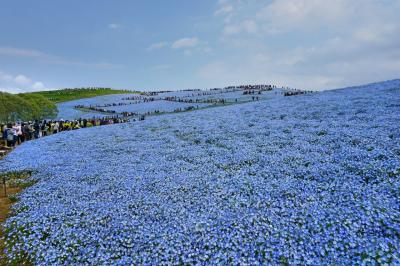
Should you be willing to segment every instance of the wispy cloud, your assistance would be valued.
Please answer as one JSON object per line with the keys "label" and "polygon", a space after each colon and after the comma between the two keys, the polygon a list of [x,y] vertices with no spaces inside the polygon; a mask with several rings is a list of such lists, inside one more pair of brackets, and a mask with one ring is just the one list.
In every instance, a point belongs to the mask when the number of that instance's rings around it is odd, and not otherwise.
{"label": "wispy cloud", "polygon": [[225,26],[223,31],[224,35],[233,35],[241,33],[245,33],[254,34],[258,32],[258,26],[256,22],[253,20],[250,19],[242,21],[239,23],[227,25]]}
{"label": "wispy cloud", "polygon": [[14,57],[25,58],[29,58],[43,62],[52,64],[67,65],[82,67],[90,68],[109,69],[117,68],[121,68],[123,66],[105,62],[88,62],[77,60],[66,59],[62,57],[51,55],[40,51],[29,49],[25,49],[10,47],[0,47],[0,56]]}
{"label": "wispy cloud", "polygon": [[181,49],[194,47],[198,45],[199,43],[199,39],[196,37],[185,37],[187,38],[182,38],[177,40],[174,42],[173,43],[171,47],[174,49]]}
{"label": "wispy cloud", "polygon": [[22,49],[11,47],[0,47],[0,55],[9,56],[19,57],[38,58],[52,58],[52,57],[46,54],[39,51],[27,49]]}
{"label": "wispy cloud", "polygon": [[150,45],[147,49],[149,51],[158,50],[163,48],[168,45],[168,42],[163,41],[163,42],[154,43]]}
{"label": "wispy cloud", "polygon": [[232,5],[226,4],[224,5],[215,11],[214,14],[216,16],[228,14],[232,12],[234,8],[233,7]]}

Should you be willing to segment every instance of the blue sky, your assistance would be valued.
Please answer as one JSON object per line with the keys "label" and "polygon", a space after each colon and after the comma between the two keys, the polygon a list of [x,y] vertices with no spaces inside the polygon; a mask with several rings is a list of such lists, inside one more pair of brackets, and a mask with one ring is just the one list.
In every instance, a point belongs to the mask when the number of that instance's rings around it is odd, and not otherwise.
{"label": "blue sky", "polygon": [[388,79],[400,78],[400,20],[397,15],[400,11],[400,0],[272,0],[268,1],[250,0],[208,0],[196,1],[172,0],[168,1],[90,0],[81,1],[75,0],[64,1],[44,0],[38,1],[20,0],[10,1],[0,0],[0,90],[14,92],[71,87],[94,86],[148,90],[161,89],[205,88],[247,83],[264,83],[311,89],[326,89]]}

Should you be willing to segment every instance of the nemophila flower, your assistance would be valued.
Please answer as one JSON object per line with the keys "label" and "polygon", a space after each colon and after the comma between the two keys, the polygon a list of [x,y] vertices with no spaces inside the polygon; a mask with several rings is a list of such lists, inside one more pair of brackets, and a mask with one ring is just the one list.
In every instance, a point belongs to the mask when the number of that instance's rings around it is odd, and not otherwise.
{"label": "nemophila flower", "polygon": [[5,224],[8,256],[14,260],[23,252],[28,253],[32,261],[39,265],[69,265],[186,264],[273,264],[346,265],[367,263],[376,264],[399,264],[400,192],[400,137],[395,134],[400,128],[400,107],[396,104],[400,99],[400,81],[355,88],[291,97],[275,97],[264,101],[209,109],[193,112],[152,117],[140,123],[128,123],[61,133],[21,145],[0,162],[0,171],[34,170],[32,177],[37,183],[23,192],[14,208],[15,214]]}

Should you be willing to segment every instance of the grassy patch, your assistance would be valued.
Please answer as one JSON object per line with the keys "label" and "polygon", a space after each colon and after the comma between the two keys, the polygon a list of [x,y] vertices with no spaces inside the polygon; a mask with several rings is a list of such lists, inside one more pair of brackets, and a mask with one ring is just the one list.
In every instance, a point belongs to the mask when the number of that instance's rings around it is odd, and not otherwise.
{"label": "grassy patch", "polygon": [[46,98],[48,100],[55,103],[59,103],[74,100],[85,98],[89,98],[98,96],[116,94],[138,93],[140,93],[136,91],[124,90],[116,90],[109,88],[70,88],[66,89],[49,91],[42,91],[30,93],[26,95],[39,95]]}
{"label": "grassy patch", "polygon": [[0,121],[6,122],[11,121],[21,120],[25,121],[37,119],[41,119],[54,117],[57,113],[57,109],[55,104],[44,97],[39,95],[18,94],[18,95],[8,93],[0,92]]}

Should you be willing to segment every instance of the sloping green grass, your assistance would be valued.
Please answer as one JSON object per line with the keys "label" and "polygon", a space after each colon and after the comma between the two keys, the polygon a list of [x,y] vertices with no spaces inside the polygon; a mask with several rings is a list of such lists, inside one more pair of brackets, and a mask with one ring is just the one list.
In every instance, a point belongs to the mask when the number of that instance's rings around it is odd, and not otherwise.
{"label": "sloping green grass", "polygon": [[114,94],[135,93],[140,93],[135,91],[125,90],[116,90],[108,88],[74,88],[72,89],[67,89],[48,91],[43,91],[28,93],[30,95],[40,95],[55,103],[65,102],[68,101],[75,100],[83,98],[88,98],[98,96]]}
{"label": "sloping green grass", "polygon": [[55,104],[44,97],[40,95],[30,95],[20,94],[16,95],[4,92],[0,92],[0,121],[4,122],[20,120],[26,121],[29,120],[49,118],[54,117],[57,113],[57,109]]}
{"label": "sloping green grass", "polygon": [[36,109],[35,117],[40,118],[38,119],[45,118],[51,118],[56,116],[57,114],[57,109],[55,103],[42,96],[38,94],[20,94],[16,96],[18,96],[22,98],[31,103],[35,111]]}

